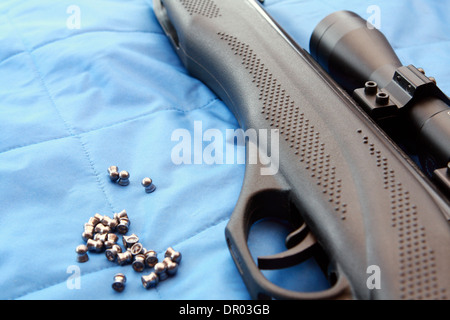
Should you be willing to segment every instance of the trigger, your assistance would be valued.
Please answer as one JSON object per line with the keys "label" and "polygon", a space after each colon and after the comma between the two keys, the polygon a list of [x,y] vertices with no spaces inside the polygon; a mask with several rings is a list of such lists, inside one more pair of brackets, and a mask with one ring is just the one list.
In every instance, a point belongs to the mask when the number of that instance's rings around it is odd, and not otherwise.
{"label": "trigger", "polygon": [[259,269],[266,270],[280,269],[294,266],[308,259],[313,256],[318,246],[317,240],[311,232],[307,228],[303,226],[289,235],[286,240],[287,248],[289,243],[291,246],[294,242],[298,243],[285,251],[274,255],[258,257],[257,260]]}
{"label": "trigger", "polygon": [[286,248],[290,249],[301,242],[307,235],[309,231],[308,227],[304,222],[300,227],[288,235],[285,242]]}

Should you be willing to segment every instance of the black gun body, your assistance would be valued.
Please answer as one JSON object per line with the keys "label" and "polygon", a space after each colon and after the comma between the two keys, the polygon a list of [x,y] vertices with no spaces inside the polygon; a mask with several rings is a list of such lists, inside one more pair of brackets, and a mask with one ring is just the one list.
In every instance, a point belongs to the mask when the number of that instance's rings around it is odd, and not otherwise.
{"label": "black gun body", "polygon": [[[261,176],[258,166],[247,164],[244,184],[239,201],[226,229],[227,241],[234,259],[253,298],[270,297],[280,299],[311,299],[336,297],[343,292],[336,288],[326,293],[301,293],[277,287],[265,279],[253,260],[247,246],[247,236],[252,222],[261,217],[256,199],[265,192],[279,194],[272,199],[280,201],[279,213],[281,218],[293,219],[289,207],[292,202],[344,279],[348,282],[353,297],[360,299],[380,298],[385,299],[410,298],[445,298],[450,288],[450,275],[447,268],[450,263],[450,230],[443,214],[449,207],[385,136],[303,50],[290,40],[254,0],[207,1],[209,10],[202,9],[198,1],[168,0],[155,0],[154,5],[156,15],[172,41],[182,61],[191,74],[206,83],[231,109],[243,129],[279,130],[279,172],[274,176]],[[368,289],[367,284],[367,266],[377,265],[381,271],[381,289]],[[408,287],[410,277],[421,280]]]}

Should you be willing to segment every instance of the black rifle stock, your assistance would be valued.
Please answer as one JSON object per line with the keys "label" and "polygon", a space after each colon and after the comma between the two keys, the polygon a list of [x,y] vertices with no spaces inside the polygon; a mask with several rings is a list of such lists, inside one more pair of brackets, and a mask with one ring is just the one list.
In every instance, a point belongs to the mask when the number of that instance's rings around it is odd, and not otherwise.
{"label": "black rifle stock", "polygon": [[[245,179],[238,202],[225,231],[227,244],[252,298],[299,299],[325,299],[344,298],[367,299],[393,299],[448,298],[450,289],[450,249],[450,229],[445,216],[450,210],[448,204],[385,134],[326,73],[321,67],[280,28],[255,0],[154,0],[154,11],[180,58],[190,73],[205,83],[221,98],[234,114],[243,130],[252,129],[279,130],[279,171],[273,175],[261,175],[261,165],[246,164]],[[298,292],[276,286],[265,278],[260,269],[284,268],[302,261],[322,250],[325,252],[333,267],[337,277],[330,289],[319,292]],[[288,251],[269,257],[259,257],[257,266],[246,243],[250,227],[256,220],[273,217],[289,221],[297,230],[290,234],[286,242]],[[368,289],[368,266],[379,266],[381,285],[380,289]]]}

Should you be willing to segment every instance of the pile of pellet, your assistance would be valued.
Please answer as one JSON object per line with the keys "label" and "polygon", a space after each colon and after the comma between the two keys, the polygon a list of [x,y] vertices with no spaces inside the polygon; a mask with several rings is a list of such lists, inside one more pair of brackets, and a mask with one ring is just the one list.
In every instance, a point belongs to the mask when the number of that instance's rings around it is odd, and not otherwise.
{"label": "pile of pellet", "polygon": [[[139,241],[138,236],[134,234],[127,236],[130,224],[130,220],[125,209],[120,212],[114,214],[112,218],[109,216],[97,213],[84,224],[84,229],[82,233],[82,239],[86,242],[76,248],[77,258],[78,262],[82,263],[89,260],[88,253],[104,253],[107,259],[120,265],[126,265],[131,264],[132,268],[137,272],[142,272],[147,268],[152,268],[151,274],[141,276],[142,285],[147,289],[155,287],[160,282],[176,274],[181,258],[181,253],[169,246],[164,255],[164,259],[159,263],[157,253],[153,250],[147,250]],[[125,288],[126,277],[123,273],[119,273],[114,276],[113,289],[120,292]],[[118,244],[119,236],[118,234],[122,235],[123,248]]]}

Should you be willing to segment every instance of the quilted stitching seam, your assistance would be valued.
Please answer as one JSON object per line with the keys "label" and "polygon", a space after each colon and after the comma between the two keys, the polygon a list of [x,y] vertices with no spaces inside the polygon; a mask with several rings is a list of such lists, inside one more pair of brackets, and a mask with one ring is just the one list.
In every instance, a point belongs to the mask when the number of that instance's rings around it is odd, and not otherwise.
{"label": "quilted stitching seam", "polygon": [[131,118],[125,119],[121,121],[95,128],[75,134],[71,134],[57,137],[27,144],[13,146],[4,150],[0,150],[0,155],[5,153],[19,149],[37,145],[42,143],[74,137],[80,136],[104,129],[120,125],[126,123],[131,122],[142,119],[147,117],[152,116],[160,112],[174,111],[186,114],[193,111],[200,110],[208,108],[214,104],[214,102],[219,101],[218,97],[210,100],[203,105],[198,107],[187,110],[182,109],[174,107],[164,107],[158,110],[154,110]]}

